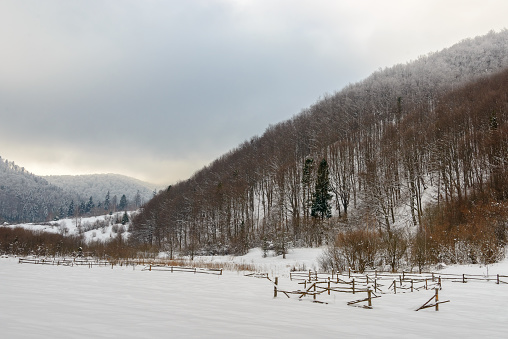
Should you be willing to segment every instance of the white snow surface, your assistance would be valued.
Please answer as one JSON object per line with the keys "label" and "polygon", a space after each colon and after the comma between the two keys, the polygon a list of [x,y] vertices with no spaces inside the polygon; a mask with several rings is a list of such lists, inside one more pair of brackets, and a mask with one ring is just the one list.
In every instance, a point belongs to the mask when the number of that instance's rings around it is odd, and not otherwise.
{"label": "white snow surface", "polygon": [[[9,224],[0,225],[0,227],[12,227],[10,228],[20,227],[29,230],[63,234],[67,236],[80,235],[80,228],[86,242],[97,241],[106,241],[110,240],[119,234],[113,230],[122,227],[125,231],[122,235],[123,239],[127,239],[129,235],[129,224],[123,225],[115,221],[121,220],[124,212],[116,212],[111,215],[105,215],[85,217],[66,218],[61,220],[44,223],[31,223]],[[126,211],[130,218],[132,218],[134,212],[130,211]],[[87,229],[92,228],[94,229],[87,230]]]}
{"label": "white snow surface", "polygon": [[[373,300],[373,309],[367,309],[348,306],[346,302],[366,297],[364,294],[338,293],[318,297],[329,304],[313,303],[310,297],[299,299],[296,295],[289,298],[280,293],[276,299],[273,295],[274,285],[267,279],[247,277],[248,272],[224,271],[223,275],[196,274],[184,272],[148,271],[139,266],[118,267],[54,266],[19,264],[17,258],[0,258],[0,337],[5,338],[276,338],[356,338],[361,337],[384,338],[402,337],[407,338],[452,337],[473,338],[505,338],[508,328],[508,284],[472,280],[466,284],[444,280],[439,300],[448,300],[437,312],[432,308],[414,311],[433,296],[434,290],[422,290],[411,293],[385,294]],[[241,257],[203,257],[198,260],[222,262],[232,261],[255,265],[259,271],[268,273],[270,278],[279,277],[279,288],[287,290],[304,289],[301,285],[289,280],[289,270],[294,267],[311,269],[317,266],[316,259],[321,253],[319,249],[293,249],[286,258],[270,256],[263,258],[262,250],[256,249]],[[487,274],[486,267],[471,265],[446,267],[441,273]],[[508,261],[489,266],[489,275],[508,275]]]}

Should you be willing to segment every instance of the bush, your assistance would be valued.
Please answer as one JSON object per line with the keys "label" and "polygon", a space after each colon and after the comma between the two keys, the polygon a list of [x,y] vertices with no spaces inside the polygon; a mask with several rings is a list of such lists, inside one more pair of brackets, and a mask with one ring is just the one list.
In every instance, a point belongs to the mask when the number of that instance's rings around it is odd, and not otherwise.
{"label": "bush", "polygon": [[379,249],[380,237],[378,232],[359,228],[339,233],[336,237],[334,243],[326,249],[319,261],[320,266],[324,269],[333,269],[338,271],[342,271],[349,267],[356,271],[363,272],[368,267],[374,267]]}

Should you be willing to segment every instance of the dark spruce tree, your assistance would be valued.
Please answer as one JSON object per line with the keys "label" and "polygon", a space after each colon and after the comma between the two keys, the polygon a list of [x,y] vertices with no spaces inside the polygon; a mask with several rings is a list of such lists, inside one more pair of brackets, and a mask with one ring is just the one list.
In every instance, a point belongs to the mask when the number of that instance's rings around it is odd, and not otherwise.
{"label": "dark spruce tree", "polygon": [[109,209],[110,211],[110,194],[109,189],[105,197],[104,206],[104,210],[108,211]]}
{"label": "dark spruce tree", "polygon": [[68,217],[73,217],[75,212],[74,207],[74,200],[72,200],[69,206],[67,214]]}
{"label": "dark spruce tree", "polygon": [[81,215],[85,214],[86,210],[86,206],[85,202],[82,201],[79,206],[78,211],[78,213],[81,217]]}
{"label": "dark spruce tree", "polygon": [[320,218],[322,220],[326,218],[330,218],[332,216],[331,211],[331,207],[330,200],[332,199],[330,183],[329,176],[329,170],[327,161],[324,158],[320,163],[318,168],[316,181],[315,186],[315,191],[313,197],[311,212],[312,217]]}
{"label": "dark spruce tree", "polygon": [[121,199],[120,200],[119,206],[118,206],[120,210],[125,210],[127,206],[128,202],[127,204],[127,199],[125,195],[126,194],[122,195]]}
{"label": "dark spruce tree", "polygon": [[92,196],[90,196],[89,201],[87,203],[85,208],[85,212],[88,213],[92,211],[92,210],[95,206],[95,204],[94,204]]}
{"label": "dark spruce tree", "polygon": [[122,218],[122,225],[124,225],[129,222],[129,218],[127,212],[125,211]]}

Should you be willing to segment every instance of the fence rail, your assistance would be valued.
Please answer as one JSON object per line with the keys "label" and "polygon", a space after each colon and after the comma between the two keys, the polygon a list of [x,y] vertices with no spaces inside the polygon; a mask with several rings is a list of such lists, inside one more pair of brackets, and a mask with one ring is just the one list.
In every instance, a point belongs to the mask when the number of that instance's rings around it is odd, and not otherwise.
{"label": "fence rail", "polygon": [[70,266],[87,266],[91,268],[95,266],[103,267],[126,266],[132,266],[143,265],[143,271],[150,271],[155,270],[159,271],[182,272],[186,272],[222,275],[222,268],[214,269],[216,268],[200,268],[196,267],[174,266],[167,265],[160,263],[152,263],[142,264],[143,261],[129,260],[104,260],[81,258],[19,258],[18,264],[57,265]]}
{"label": "fence rail", "polygon": [[[274,296],[277,296],[277,292],[283,293],[289,298],[291,294],[299,295],[299,299],[305,296],[312,296],[315,302],[317,296],[325,292],[330,296],[330,292],[353,293],[372,293],[391,294],[415,292],[421,290],[438,290],[442,289],[442,283],[444,280],[452,282],[465,283],[472,281],[481,282],[494,282],[497,284],[508,284],[508,275],[482,275],[427,272],[420,273],[406,272],[395,273],[391,272],[376,271],[354,272],[352,269],[344,272],[323,273],[310,271],[294,271],[290,272],[290,280],[303,285],[304,289],[292,290],[283,290],[279,289],[276,282],[274,288]],[[420,309],[431,307],[438,309],[438,305],[450,301],[438,301],[436,292],[435,303],[429,304],[430,301],[423,305]],[[360,299],[349,303],[352,305],[372,299],[368,298],[366,299]],[[363,305],[362,307],[370,308],[371,307]]]}
{"label": "fence rail", "polygon": [[343,280],[345,276],[349,279],[354,279],[358,282],[363,282],[367,284],[376,280],[391,280],[396,279],[402,281],[412,281],[415,283],[426,282],[430,281],[434,282],[440,280],[450,280],[456,282],[466,283],[469,281],[493,281],[499,284],[508,284],[508,275],[502,275],[498,274],[494,275],[456,274],[448,273],[426,272],[418,273],[406,272],[396,273],[380,271],[365,271],[361,273],[350,270],[345,274],[338,272],[327,273],[307,271],[296,271],[290,272],[290,279],[310,282],[325,279],[337,280],[337,282]]}
{"label": "fence rail", "polygon": [[188,267],[176,266],[156,265],[147,265],[141,270],[146,271],[146,270],[151,271],[167,271],[172,273],[175,272],[186,272],[193,273],[222,275],[222,269],[210,269],[206,268]]}

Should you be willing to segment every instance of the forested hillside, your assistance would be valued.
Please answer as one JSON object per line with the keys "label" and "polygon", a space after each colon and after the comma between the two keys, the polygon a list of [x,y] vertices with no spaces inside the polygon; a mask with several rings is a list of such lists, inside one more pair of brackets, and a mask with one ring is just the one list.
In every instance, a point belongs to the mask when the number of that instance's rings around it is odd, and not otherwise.
{"label": "forested hillside", "polygon": [[49,182],[66,190],[77,194],[84,199],[88,200],[91,196],[96,203],[104,201],[109,191],[110,201],[116,200],[117,205],[124,194],[127,200],[131,204],[133,208],[137,208],[152,198],[154,194],[155,186],[130,177],[116,174],[93,174],[91,175],[53,175],[44,177]]}
{"label": "forested hillside", "polygon": [[[471,237],[488,239],[464,250],[472,261],[495,259],[506,240],[506,223],[495,219],[505,211],[502,207],[490,208],[489,223],[493,227],[463,232],[460,225],[466,223],[475,206],[501,206],[508,194],[507,160],[508,142],[508,30],[460,42],[447,49],[421,57],[415,61],[377,71],[366,79],[325,97],[287,121],[269,127],[261,137],[254,137],[218,159],[187,180],[172,186],[146,204],[142,213],[133,221],[132,236],[138,242],[170,251],[198,251],[240,253],[253,246],[274,246],[283,252],[288,245],[315,246],[336,241],[338,245],[370,243],[369,249],[383,248],[385,261],[394,267],[402,256],[413,256],[414,260],[422,260],[420,241],[425,242],[425,256],[433,255],[432,260],[452,260],[446,255],[459,245],[469,246]],[[378,257],[371,253],[367,257],[347,259],[351,265],[370,263]],[[490,243],[488,251],[479,247]]]}
{"label": "forested hillside", "polygon": [[72,176],[53,176],[39,177],[10,161],[0,158],[0,222],[16,223],[23,222],[41,222],[61,218],[77,216],[88,216],[104,214],[111,212],[137,209],[154,195],[153,190],[148,188],[148,184],[135,179],[115,174]]}
{"label": "forested hillside", "polygon": [[26,169],[0,157],[0,222],[20,222],[25,221],[29,222],[40,221],[45,221],[58,215],[61,208],[70,203],[73,199],[77,201],[77,196],[68,193],[56,186],[49,184],[46,180],[27,171]]}

